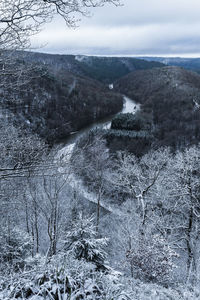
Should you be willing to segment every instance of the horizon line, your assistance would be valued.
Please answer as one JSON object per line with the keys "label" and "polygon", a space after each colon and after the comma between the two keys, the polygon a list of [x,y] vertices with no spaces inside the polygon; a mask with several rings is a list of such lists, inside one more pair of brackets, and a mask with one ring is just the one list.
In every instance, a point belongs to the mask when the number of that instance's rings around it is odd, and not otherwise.
{"label": "horizon line", "polygon": [[100,54],[82,53],[76,53],[76,51],[73,52],[75,53],[69,53],[62,51],[63,52],[47,51],[40,51],[42,50],[38,51],[34,49],[34,51],[30,50],[27,50],[27,52],[36,53],[46,54],[53,55],[65,55],[82,56],[101,57],[119,57],[142,58],[149,58],[153,57],[158,58],[181,58],[190,59],[200,58],[200,53],[198,54],[156,54]]}

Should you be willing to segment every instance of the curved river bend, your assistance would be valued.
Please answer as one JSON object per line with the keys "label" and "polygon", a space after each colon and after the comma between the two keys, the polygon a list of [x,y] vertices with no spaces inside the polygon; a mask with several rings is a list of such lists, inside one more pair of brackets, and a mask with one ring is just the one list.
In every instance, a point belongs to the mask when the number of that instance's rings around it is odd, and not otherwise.
{"label": "curved river bend", "polygon": [[[94,123],[89,126],[86,127],[75,133],[69,138],[67,140],[64,146],[58,151],[57,156],[59,158],[63,158],[66,163],[69,162],[75,144],[78,139],[84,134],[90,131],[91,129],[101,127],[102,128],[108,129],[110,128],[112,119],[116,114]],[[73,173],[69,176],[68,180],[68,184],[73,190],[74,186],[78,186],[79,188],[79,192],[78,192],[85,201],[90,203],[97,204],[97,196],[95,193],[88,191],[81,180],[77,179],[77,178]],[[123,113],[136,113],[140,108],[140,104],[136,104],[134,101],[129,98],[125,96],[124,97],[124,102],[123,109],[120,111]],[[118,216],[122,214],[121,213],[120,209],[110,204],[108,204],[108,201],[102,199],[101,202],[101,208],[103,208],[107,211]]]}
{"label": "curved river bend", "polygon": [[[96,128],[100,128],[109,129],[111,126],[111,122],[114,116],[118,114],[115,114],[108,117],[102,119],[85,127],[71,135],[72,136],[68,138],[66,142],[63,150],[66,148],[71,148],[73,143],[74,145],[78,139],[84,134],[88,132],[92,129]],[[121,111],[121,113],[136,113],[140,108],[140,104],[135,103],[133,100],[125,96],[124,97],[124,103],[123,108]]]}

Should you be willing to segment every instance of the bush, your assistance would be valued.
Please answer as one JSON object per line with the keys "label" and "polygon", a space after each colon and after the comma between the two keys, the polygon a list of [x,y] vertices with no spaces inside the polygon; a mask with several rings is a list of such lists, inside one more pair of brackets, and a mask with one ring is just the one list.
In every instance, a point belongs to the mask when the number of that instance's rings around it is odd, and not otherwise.
{"label": "bush", "polygon": [[126,257],[127,257],[127,261],[131,264],[135,277],[146,282],[158,283],[163,284],[170,282],[170,274],[172,270],[175,266],[173,260],[177,255],[174,250],[172,250],[164,239],[158,235],[148,236],[141,235],[140,239],[137,242],[136,246],[132,250],[128,251]]}
{"label": "bush", "polygon": [[31,253],[32,246],[32,242],[30,236],[26,233],[22,231],[19,228],[15,228],[8,232],[4,229],[0,232],[0,269],[10,268],[15,270],[16,271],[17,271],[23,268],[25,263],[24,261],[26,257],[28,257]]}

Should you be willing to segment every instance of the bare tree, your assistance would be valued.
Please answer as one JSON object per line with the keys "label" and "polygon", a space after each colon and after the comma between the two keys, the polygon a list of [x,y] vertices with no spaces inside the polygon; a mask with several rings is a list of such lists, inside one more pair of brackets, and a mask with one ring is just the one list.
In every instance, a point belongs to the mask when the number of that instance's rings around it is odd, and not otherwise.
{"label": "bare tree", "polygon": [[112,175],[110,181],[120,188],[132,198],[135,203],[135,207],[139,204],[142,217],[142,223],[144,226],[146,221],[147,215],[148,203],[148,199],[150,199],[150,202],[157,192],[156,190],[157,188],[156,184],[162,175],[164,177],[164,171],[170,156],[168,149],[155,151],[151,151],[140,159],[139,159],[133,155],[129,154],[120,153],[119,156],[118,171],[115,170]]}
{"label": "bare tree", "polygon": [[96,190],[97,194],[97,210],[96,227],[97,232],[98,230],[100,219],[100,215],[101,199],[105,191],[105,173],[108,167],[110,158],[109,157],[109,151],[106,146],[106,142],[101,135],[97,135],[94,140],[92,144],[88,148],[89,156],[88,158],[89,160],[85,162],[89,172],[93,179],[92,185],[95,190]]}
{"label": "bare tree", "polygon": [[71,164],[69,160],[67,161],[61,157],[52,157],[52,164],[54,167],[50,170],[44,171],[37,188],[38,188],[38,203],[42,216],[45,218],[47,226],[47,232],[49,239],[49,246],[48,255],[51,256],[56,254],[57,249],[57,245],[62,231],[64,227],[67,223],[67,219],[71,212],[72,207],[70,207],[71,201],[72,196],[73,198],[73,190],[70,194],[70,188],[68,184],[70,180],[71,170]]}
{"label": "bare tree", "polygon": [[120,0],[6,0],[8,1],[2,0],[0,6],[0,12],[1,36],[5,42],[13,41],[13,37],[17,38],[18,41],[22,43],[26,37],[31,35],[41,29],[41,25],[49,21],[51,21],[54,16],[58,14],[63,17],[66,22],[67,26],[75,26],[78,20],[76,16],[89,16],[89,9],[91,8],[103,6],[108,3],[116,5],[120,5]]}
{"label": "bare tree", "polygon": [[107,3],[111,3],[116,5],[120,5],[120,0],[3,0],[0,4],[0,43],[1,55],[3,50],[24,49],[30,46],[29,37],[39,32],[43,24],[52,20],[55,15],[60,15],[69,27],[75,26],[79,16],[87,16],[89,12],[88,9],[105,5]]}
{"label": "bare tree", "polygon": [[0,180],[9,178],[20,177],[28,176],[31,168],[37,165],[46,151],[47,147],[45,143],[38,136],[25,131],[21,129],[16,127],[11,120],[7,120],[4,114],[4,112],[0,111],[2,114],[2,118],[0,124]]}
{"label": "bare tree", "polygon": [[120,0],[2,0],[0,4],[0,69],[1,73],[0,77],[1,99],[6,93],[8,88],[14,89],[25,84],[28,78],[27,73],[27,63],[25,66],[22,62],[16,61],[18,54],[15,50],[25,50],[30,49],[30,37],[38,33],[44,24],[51,21],[55,15],[61,16],[65,21],[67,26],[71,27],[75,27],[81,15],[82,16],[89,16],[89,11],[91,8],[103,6],[109,3],[117,6],[120,5]]}
{"label": "bare tree", "polygon": [[[168,184],[166,184],[168,189],[168,194],[170,201],[169,201],[173,206],[172,210],[175,212],[179,211],[179,221],[177,217],[176,217],[174,229],[179,226],[182,230],[181,236],[185,243],[185,248],[188,257],[187,262],[187,281],[189,281],[196,276],[197,263],[198,255],[197,246],[199,241],[200,223],[200,186],[199,182],[200,168],[200,157],[199,146],[194,146],[176,154],[173,160],[173,165],[171,165],[171,175],[168,179]],[[179,231],[180,234],[180,228]]]}
{"label": "bare tree", "polygon": [[200,187],[199,183],[200,163],[199,146],[194,146],[182,151],[179,151],[173,155],[169,156],[166,167],[164,169],[164,174],[156,181],[156,193],[152,199],[151,210],[149,210],[148,219],[154,225],[156,232],[160,232],[164,238],[169,239],[171,244],[180,254],[185,263],[180,266],[183,270],[187,283],[196,280],[199,255],[198,249],[199,241],[199,234],[200,230],[199,226],[200,210]]}
{"label": "bare tree", "polygon": [[111,161],[109,153],[109,150],[106,145],[106,141],[102,134],[97,130],[92,131],[86,136],[81,139],[78,144],[78,150],[77,157],[75,161],[76,170],[83,180],[85,184],[90,190],[95,191],[95,197],[97,201],[96,227],[97,232],[98,231],[100,219],[101,200],[107,189],[106,186],[107,185],[106,174],[108,170],[111,165]]}

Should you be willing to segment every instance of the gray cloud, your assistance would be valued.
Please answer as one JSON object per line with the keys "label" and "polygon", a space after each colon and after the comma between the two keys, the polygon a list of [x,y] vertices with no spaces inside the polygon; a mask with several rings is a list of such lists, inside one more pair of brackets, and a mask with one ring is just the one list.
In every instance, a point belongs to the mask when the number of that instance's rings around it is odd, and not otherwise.
{"label": "gray cloud", "polygon": [[36,37],[32,40],[34,45],[47,44],[42,50],[43,52],[58,53],[90,54],[99,55],[171,55],[194,56],[200,56],[200,21],[199,16],[200,8],[200,4],[199,0],[167,0],[163,1],[157,0],[123,0],[124,6],[122,7],[106,6],[103,8],[94,9],[92,18],[83,19],[79,27],[75,30],[66,28],[64,22],[57,18],[50,24]]}

